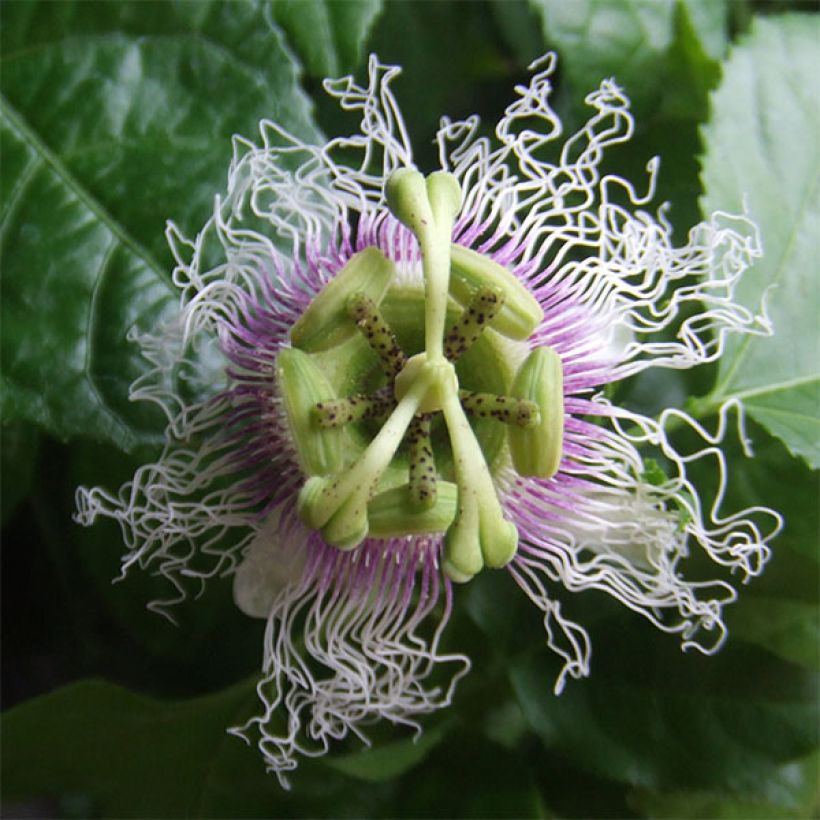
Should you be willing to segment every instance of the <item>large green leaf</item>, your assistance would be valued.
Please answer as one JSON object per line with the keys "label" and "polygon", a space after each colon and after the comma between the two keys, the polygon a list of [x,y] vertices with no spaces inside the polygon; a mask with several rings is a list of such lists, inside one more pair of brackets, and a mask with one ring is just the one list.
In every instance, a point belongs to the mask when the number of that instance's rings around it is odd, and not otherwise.
{"label": "large green leaf", "polygon": [[221,781],[223,769],[236,754],[244,758],[245,776],[241,782],[235,780],[235,816],[241,816],[249,802],[247,791],[253,791],[258,811],[260,791],[274,806],[280,791],[275,779],[265,777],[259,755],[225,733],[227,727],[243,720],[255,696],[251,682],[242,683],[217,694],[176,703],[161,703],[102,681],[82,681],[15,707],[4,715],[2,770],[4,803],[36,798],[58,799],[68,794],[85,795],[96,816],[141,817],[211,816],[208,795],[226,787]]}
{"label": "large green leaf", "polygon": [[168,283],[156,262],[118,224],[84,188],[7,103],[0,100],[0,148],[3,154],[2,183],[5,205],[0,226],[2,241],[2,413],[6,419],[24,419],[36,422],[61,437],[85,432],[129,449],[149,436],[151,415],[127,404],[128,385],[139,372],[134,346],[125,340],[127,329],[136,326],[144,329],[167,313],[172,299]]}
{"label": "large green leaf", "polygon": [[815,81],[820,72],[820,22],[815,15],[793,15],[757,20],[749,36],[733,49],[725,67],[723,82],[711,99],[713,117],[703,131],[705,147],[702,177],[705,193],[701,203],[704,214],[719,209],[737,212],[746,208],[761,230],[764,256],[742,280],[737,297],[753,311],[765,300],[775,330],[774,337],[731,337],[720,363],[716,386],[706,399],[695,404],[695,411],[710,410],[729,398],[740,398],[752,416],[785,442],[793,454],[802,456],[814,467],[820,466],[820,371],[818,364],[817,280],[818,228],[820,221],[820,114]]}
{"label": "large green leaf", "polygon": [[281,33],[266,19],[263,7],[247,3],[12,3],[3,5],[2,100],[3,195],[2,231],[3,281],[3,411],[6,418],[31,419],[61,437],[80,434],[112,442],[125,449],[153,439],[159,417],[127,403],[127,387],[144,366],[135,346],[124,339],[129,328],[145,329],[171,310],[173,299],[168,281],[171,263],[163,238],[165,218],[172,218],[193,234],[211,209],[213,194],[224,186],[233,132],[254,136],[259,119],[268,115],[301,136],[316,138],[306,99],[297,84],[297,67],[287,53]]}
{"label": "large green leaf", "polygon": [[[731,642],[742,640],[762,647],[781,658],[816,670],[818,665],[820,616],[820,596],[817,534],[820,529],[820,515],[816,506],[807,502],[817,494],[819,476],[789,454],[782,442],[770,435],[751,419],[747,424],[747,432],[754,449],[754,458],[744,457],[739,441],[730,439],[724,443],[723,450],[729,464],[729,483],[724,501],[726,511],[768,506],[781,514],[784,522],[783,530],[771,542],[772,553],[763,575],[740,589],[740,601],[727,609],[726,618]],[[717,476],[711,463],[691,464],[690,477],[706,496],[716,491]],[[694,439],[686,446],[698,446]]]}
{"label": "large green leaf", "polygon": [[749,598],[729,620],[732,636],[760,645],[786,659],[820,671],[820,611],[816,603],[789,600],[783,598],[760,595]]}
{"label": "large green leaf", "polygon": [[[426,765],[427,775],[405,784],[405,794],[394,795],[395,787],[381,781],[393,780],[429,755],[442,740],[444,731],[434,729],[414,743],[412,739],[316,762],[304,758],[292,776],[293,792],[285,792],[274,775],[266,773],[259,751],[226,734],[227,727],[243,723],[258,708],[252,680],[243,682],[217,693],[184,701],[164,702],[138,695],[104,681],[87,679],[10,709],[2,718],[3,744],[2,769],[4,807],[10,815],[18,803],[47,798],[52,816],[70,800],[85,806],[85,816],[145,817],[416,816],[447,816],[461,806],[471,816],[485,816],[491,802],[493,816],[521,816],[538,798],[520,759],[508,755],[509,762],[495,765],[492,778],[468,788],[474,778],[476,754],[460,755],[452,749],[440,753]],[[448,795],[437,794],[436,778],[428,774],[441,769],[443,759],[462,758],[458,767],[448,765],[450,783],[461,782],[463,788]],[[450,807],[441,811],[432,810],[436,805]]]}
{"label": "large green leaf", "polygon": [[649,818],[709,818],[713,820],[770,820],[774,818],[804,818],[817,816],[818,802],[818,776],[820,760],[816,753],[806,758],[786,764],[777,772],[776,777],[780,787],[769,799],[759,799],[746,795],[730,796],[725,794],[704,792],[679,792],[661,793],[638,790],[631,796],[631,804],[641,810]]}
{"label": "large green leaf", "polygon": [[652,790],[679,789],[712,789],[766,800],[776,798],[779,787],[776,773],[790,760],[813,752],[817,746],[816,678],[751,648],[733,643],[718,659],[673,655],[674,647],[658,648],[656,639],[637,639],[633,630],[609,623],[610,633],[597,629],[593,675],[589,681],[570,684],[558,699],[549,694],[550,668],[541,653],[523,657],[511,665],[511,678],[525,714],[545,744],[591,772]]}
{"label": "large green leaf", "polygon": [[743,589],[740,601],[728,611],[727,622],[732,638],[753,643],[786,660],[817,670],[820,662],[820,589],[817,582],[819,557],[817,547],[818,511],[805,509],[805,500],[818,485],[806,466],[793,460],[779,441],[769,436],[756,450],[756,457],[743,463],[735,461],[735,477],[728,501],[733,509],[741,506],[766,504],[782,513],[785,523],[784,530],[772,543],[773,553],[763,577]]}
{"label": "large green leaf", "polygon": [[[498,664],[507,670],[528,725],[541,737],[546,751],[565,766],[581,768],[596,777],[653,791],[692,790],[733,800],[744,794],[757,803],[783,800],[790,760],[813,752],[817,746],[817,676],[743,642],[749,640],[783,657],[809,666],[813,660],[807,622],[799,622],[800,631],[764,629],[767,607],[771,601],[805,603],[801,613],[810,616],[816,573],[800,554],[782,548],[773,558],[775,573],[764,577],[762,594],[756,597],[759,580],[742,591],[741,600],[729,611],[730,629],[728,643],[715,658],[680,652],[675,641],[601,594],[562,595],[565,614],[587,627],[593,644],[591,678],[569,682],[562,695],[555,697],[550,689],[561,664],[544,646],[538,615],[507,578],[486,574],[470,584],[465,605],[498,657],[480,661],[485,675]],[[795,567],[806,575],[805,582],[796,585],[792,576]],[[732,630],[745,619],[753,620],[740,636]],[[750,503],[760,502],[754,493],[741,494]],[[807,595],[805,601],[788,595]]]}
{"label": "large green leaf", "polygon": [[307,70],[316,78],[336,77],[354,70],[361,59],[364,40],[375,19],[381,11],[382,0],[347,0],[343,3],[336,0],[271,0],[270,5],[272,18],[283,28],[294,45]]}
{"label": "large green leaf", "polygon": [[[699,112],[697,89],[686,87],[702,80],[708,81],[712,78],[701,70],[704,60],[714,59],[720,54],[725,37],[726,3],[712,0],[576,0],[532,0],[532,5],[541,16],[547,45],[557,48],[562,58],[562,67],[579,102],[585,94],[598,86],[603,79],[612,77],[625,89],[641,119],[661,108],[677,115]],[[689,100],[692,112],[682,103]]]}

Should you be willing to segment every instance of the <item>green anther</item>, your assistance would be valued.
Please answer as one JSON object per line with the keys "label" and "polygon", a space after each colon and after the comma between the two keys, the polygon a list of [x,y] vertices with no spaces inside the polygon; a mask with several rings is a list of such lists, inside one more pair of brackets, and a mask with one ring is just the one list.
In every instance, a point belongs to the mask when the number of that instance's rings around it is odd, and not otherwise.
{"label": "green anther", "polygon": [[313,416],[314,405],[335,401],[334,391],[321,370],[305,352],[292,348],[281,350],[276,362],[276,380],[302,470],[309,475],[323,475],[341,470],[343,465],[343,437],[341,431],[322,429]]}
{"label": "green anther", "polygon": [[375,485],[367,491],[351,495],[334,514],[320,531],[325,542],[344,551],[357,547],[369,534],[369,523],[367,509],[369,498],[375,493]]}
{"label": "green anther", "polygon": [[540,423],[526,428],[508,427],[508,439],[514,468],[520,475],[548,478],[555,474],[560,464],[562,450],[564,419],[563,394],[563,378],[561,361],[555,351],[546,346],[533,349],[516,375],[511,392],[513,397],[534,402],[539,409]]}
{"label": "green anther", "polygon": [[501,422],[524,428],[534,427],[540,423],[540,413],[537,405],[532,401],[500,395],[460,390],[459,397],[463,408],[468,415],[478,418],[493,418]]}
{"label": "green anther", "polygon": [[381,314],[377,306],[367,294],[360,292],[351,295],[348,299],[348,313],[368,342],[370,346],[379,358],[383,370],[388,380],[392,382],[407,362],[406,357],[399,345],[395,335]]}
{"label": "green anther", "polygon": [[378,306],[386,294],[394,272],[393,264],[375,247],[370,247],[354,255],[342,269],[313,300],[291,329],[291,342],[293,346],[309,352],[323,351],[338,345],[355,334],[356,328],[349,318],[347,305],[350,294],[362,292]]}
{"label": "green anther", "polygon": [[392,397],[386,396],[358,394],[347,398],[320,402],[313,407],[313,415],[319,427],[326,429],[338,428],[354,422],[366,419],[380,419],[386,417],[396,404]]}
{"label": "green anther", "polygon": [[503,293],[487,287],[481,287],[473,295],[459,318],[445,334],[444,356],[451,361],[455,361],[467,352],[502,308],[505,300]]}
{"label": "green anther", "polygon": [[450,395],[442,406],[452,447],[458,492],[458,511],[455,521],[446,534],[444,544],[444,571],[453,581],[462,582],[468,580],[485,565],[496,568],[504,566],[514,557],[518,542],[518,534],[515,525],[505,519],[483,453],[456,395]]}
{"label": "green anther", "polygon": [[297,501],[297,513],[300,520],[312,529],[317,529],[325,523],[329,516],[325,516],[322,501],[325,494],[334,487],[337,481],[319,476],[312,476],[305,482],[300,491]]}
{"label": "green anther", "polygon": [[410,425],[406,438],[409,444],[409,495],[411,505],[416,509],[428,509],[434,506],[437,500],[437,482],[435,462],[430,435],[431,425],[430,415],[417,416]]}
{"label": "green anther", "polygon": [[461,305],[467,305],[478,288],[487,287],[505,295],[505,303],[493,322],[493,329],[506,336],[520,340],[526,340],[543,320],[543,311],[537,300],[512,273],[488,257],[455,243],[451,247],[450,293]]}
{"label": "green anther", "polygon": [[377,538],[386,538],[447,531],[456,516],[458,491],[456,485],[448,482],[439,482],[436,500],[434,504],[421,511],[412,503],[410,485],[402,485],[378,494],[371,501],[368,506],[368,516],[370,527],[369,536]]}

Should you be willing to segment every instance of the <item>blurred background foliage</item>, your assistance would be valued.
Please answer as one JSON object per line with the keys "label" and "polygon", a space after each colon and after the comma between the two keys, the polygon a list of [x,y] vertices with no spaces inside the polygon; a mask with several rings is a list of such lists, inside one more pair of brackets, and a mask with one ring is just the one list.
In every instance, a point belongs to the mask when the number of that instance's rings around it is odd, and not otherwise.
{"label": "blurred background foliage", "polygon": [[[818,32],[815,3],[706,0],[489,0],[470,2],[287,0],[251,2],[7,2],[0,6],[2,121],[2,639],[2,796],[4,816],[109,817],[397,816],[408,817],[811,817],[818,812],[818,663],[817,362]],[[727,397],[746,396],[755,460],[730,441],[730,509],[764,503],[781,511],[787,521],[766,574],[747,586],[727,616],[732,638],[714,659],[682,654],[675,642],[601,594],[563,595],[568,614],[588,628],[594,645],[592,677],[552,696],[557,660],[546,651],[539,617],[503,574],[484,573],[458,593],[447,645],[469,653],[474,664],[451,709],[428,719],[422,741],[383,726],[373,749],[362,751],[353,741],[325,759],[302,762],[288,794],[264,770],[258,754],[224,732],[253,710],[263,626],[234,609],[228,579],[177,610],[178,628],[144,608],[161,593],[154,578],[136,574],[115,585],[122,546],[119,531],[107,522],[85,531],[71,523],[74,487],[83,482],[116,488],[162,441],[161,420],[148,408],[128,404],[127,388],[142,366],[127,330],[148,327],[173,308],[172,260],[162,235],[168,217],[193,235],[224,185],[234,132],[253,138],[260,118],[274,119],[305,139],[351,132],[356,124],[323,95],[321,78],[363,70],[370,51],[405,68],[395,85],[422,171],[437,165],[432,140],[440,117],[479,114],[488,135],[534,59],[549,48],[560,54],[555,101],[568,134],[584,123],[584,95],[613,76],[631,96],[638,129],[633,140],[607,157],[607,168],[641,184],[649,158],[662,157],[659,192],[679,240],[704,211],[747,207],[760,224],[767,256],[750,276],[744,296],[752,306],[767,288],[778,335],[729,352],[727,363],[690,373],[650,373],[621,387],[616,399],[646,413],[685,402],[712,427],[715,407]],[[705,465],[695,479],[714,486],[715,472]]]}

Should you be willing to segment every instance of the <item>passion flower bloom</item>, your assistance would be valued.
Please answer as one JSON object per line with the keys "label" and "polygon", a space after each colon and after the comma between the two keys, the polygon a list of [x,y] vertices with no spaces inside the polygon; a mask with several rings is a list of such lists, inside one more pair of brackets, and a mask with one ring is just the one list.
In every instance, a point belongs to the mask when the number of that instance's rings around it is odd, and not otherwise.
{"label": "passion flower bloom", "polygon": [[[389,84],[399,71],[371,57],[366,88],[349,78],[324,83],[343,108],[361,115],[360,133],[312,146],[265,120],[258,143],[236,137],[226,192],[194,240],[168,226],[181,300],[177,319],[138,339],[152,368],[132,388],[132,398],[157,401],[168,413],[167,443],[158,461],[141,467],[116,496],[100,489],[79,489],[77,521],[90,526],[99,515],[118,521],[126,544],[123,573],[136,565],[167,577],[175,591],[163,608],[215,576],[234,575],[235,602],[249,615],[267,619],[259,715],[233,731],[258,747],[283,784],[300,755],[318,755],[352,732],[367,743],[366,726],[380,719],[420,728],[420,717],[449,704],[470,660],[442,648],[441,636],[454,604],[454,583],[466,583],[484,568],[503,569],[542,613],[548,645],[565,660],[554,690],[590,671],[589,635],[560,608],[567,593],[594,588],[610,594],[689,646],[711,654],[724,641],[723,607],[737,595],[725,579],[687,581],[683,560],[697,551],[744,580],[761,572],[780,519],[762,507],[724,514],[725,463],[720,447],[731,407],[722,408],[714,435],[674,408],[653,419],[611,403],[606,387],[651,367],[686,369],[720,357],[727,333],[770,333],[769,321],[734,302],[735,286],[760,250],[755,228],[747,219],[719,213],[691,230],[686,246],[675,248],[664,213],[644,210],[653,196],[659,161],[650,161],[642,190],[600,169],[606,148],[628,141],[634,128],[627,98],[612,80],[587,97],[590,119],[561,143],[561,125],[549,102],[555,57],[546,55],[495,128],[495,142],[479,134],[479,120],[442,121],[437,137],[441,168],[426,177],[415,168],[409,138]],[[719,477],[717,495],[703,500],[686,474],[689,463],[710,458]],[[694,453],[677,452],[666,429],[688,425],[705,443]]]}

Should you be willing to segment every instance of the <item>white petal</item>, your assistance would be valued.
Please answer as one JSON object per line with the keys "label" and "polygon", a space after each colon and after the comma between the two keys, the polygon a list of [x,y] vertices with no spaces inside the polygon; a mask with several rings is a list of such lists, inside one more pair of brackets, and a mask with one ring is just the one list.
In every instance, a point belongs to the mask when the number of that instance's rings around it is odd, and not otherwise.
{"label": "white petal", "polygon": [[298,581],[302,574],[306,559],[306,550],[300,545],[288,540],[282,530],[280,512],[278,507],[268,518],[249,546],[246,554],[234,577],[233,592],[234,600],[239,609],[250,617],[267,618],[278,595],[287,585]]}

